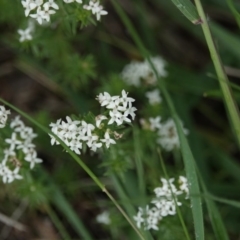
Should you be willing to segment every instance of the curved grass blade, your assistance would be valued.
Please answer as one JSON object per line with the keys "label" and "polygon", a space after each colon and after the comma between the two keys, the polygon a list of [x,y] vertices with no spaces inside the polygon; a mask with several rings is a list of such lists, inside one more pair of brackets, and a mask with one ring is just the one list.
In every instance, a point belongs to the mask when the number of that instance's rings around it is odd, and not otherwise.
{"label": "curved grass blade", "polygon": [[193,4],[190,0],[172,0],[172,1],[177,8],[182,12],[184,16],[188,19],[194,24],[201,24],[202,22],[201,18],[199,16],[195,6]]}
{"label": "curved grass blade", "polygon": [[[212,199],[208,198],[204,198],[206,203],[209,215],[213,229],[214,232],[217,239],[220,240],[229,240],[228,234],[224,224],[221,216],[215,203]],[[204,182],[200,175],[199,176],[200,181],[204,194],[205,195],[210,195]]]}
{"label": "curved grass blade", "polygon": [[239,13],[234,6],[233,1],[231,0],[227,0],[227,3],[231,11],[234,16],[239,27],[240,27],[240,14]]}
{"label": "curved grass blade", "polygon": [[195,0],[195,2],[198,12],[200,16],[203,20],[202,28],[208,47],[218,78],[219,82],[224,98],[225,107],[229,114],[229,119],[233,129],[233,134],[235,135],[238,145],[239,149],[240,147],[240,126],[239,111],[231,92],[231,90],[229,86],[229,81],[227,76],[225,72],[220,58],[214,42],[213,39],[207,20],[206,16],[201,3],[201,0]]}

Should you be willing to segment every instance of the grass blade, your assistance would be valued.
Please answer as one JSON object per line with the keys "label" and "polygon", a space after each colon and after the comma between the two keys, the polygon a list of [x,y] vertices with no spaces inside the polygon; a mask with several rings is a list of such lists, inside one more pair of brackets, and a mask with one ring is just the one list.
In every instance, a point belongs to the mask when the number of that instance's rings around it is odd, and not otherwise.
{"label": "grass blade", "polygon": [[172,0],[172,1],[177,8],[182,12],[184,16],[188,19],[194,24],[200,24],[202,23],[201,19],[198,14],[196,8],[190,0]]}
{"label": "grass blade", "polygon": [[215,45],[210,31],[206,16],[205,14],[200,0],[195,0],[195,3],[199,14],[202,20],[203,20],[202,29],[208,46],[213,63],[216,71],[221,89],[223,93],[226,108],[229,114],[230,121],[232,125],[235,136],[239,147],[240,147],[240,129],[239,112],[238,108],[232,96],[230,88],[228,83],[229,81],[227,76],[222,65],[221,60],[219,56]]}

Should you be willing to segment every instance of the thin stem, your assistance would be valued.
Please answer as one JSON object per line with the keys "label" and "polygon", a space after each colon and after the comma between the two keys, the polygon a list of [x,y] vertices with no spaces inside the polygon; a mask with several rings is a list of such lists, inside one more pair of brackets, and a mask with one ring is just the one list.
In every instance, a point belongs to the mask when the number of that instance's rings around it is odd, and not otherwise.
{"label": "thin stem", "polygon": [[230,119],[232,123],[232,126],[234,130],[239,147],[240,147],[240,128],[239,115],[239,111],[233,99],[229,85],[229,81],[227,76],[222,65],[222,63],[213,40],[211,33],[206,16],[203,9],[201,2],[201,0],[195,0],[195,2],[197,9],[199,15],[203,21],[201,25],[210,53],[218,78],[221,89],[223,93],[224,98],[227,110],[228,110]]}

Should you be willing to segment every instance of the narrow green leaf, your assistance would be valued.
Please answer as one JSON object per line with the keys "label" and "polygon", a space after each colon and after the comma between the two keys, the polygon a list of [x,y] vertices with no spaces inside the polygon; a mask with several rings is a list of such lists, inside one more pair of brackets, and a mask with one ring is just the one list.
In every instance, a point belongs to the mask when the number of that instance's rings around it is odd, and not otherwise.
{"label": "narrow green leaf", "polygon": [[187,177],[189,184],[190,199],[191,201],[193,218],[194,222],[195,234],[195,238],[201,240],[205,239],[204,238],[204,230],[203,219],[202,204],[200,196],[199,197],[200,191],[197,176],[195,166],[195,161],[188,143],[183,131],[180,120],[179,120],[178,116],[174,114],[174,118],[176,125],[181,145],[181,149],[182,153]]}
{"label": "narrow green leaf", "polygon": [[84,238],[82,239],[89,240],[93,240],[89,233],[77,215],[61,192],[56,187],[52,195],[52,199],[53,203],[65,216],[79,235],[80,236]]}
{"label": "narrow green leaf", "polygon": [[209,50],[218,78],[221,89],[223,93],[225,106],[229,114],[229,119],[233,129],[233,134],[234,132],[239,148],[240,146],[240,127],[239,110],[233,97],[229,85],[229,81],[224,69],[216,47],[212,36],[204,10],[202,5],[201,0],[195,0],[195,3],[199,14],[203,20],[202,28],[205,38],[206,42],[208,46]]}
{"label": "narrow green leaf", "polygon": [[232,0],[227,0],[228,5],[231,11],[234,16],[239,27],[240,27],[240,14],[239,13],[234,6],[234,5]]}
{"label": "narrow green leaf", "polygon": [[206,197],[207,198],[211,199],[218,202],[233,206],[233,207],[240,208],[240,203],[239,201],[231,200],[230,200],[223,198],[218,197],[211,194],[207,194]]}
{"label": "narrow green leaf", "polygon": [[[213,199],[208,198],[204,198],[206,203],[209,215],[215,236],[218,240],[229,240],[228,234],[224,224],[222,218],[214,201],[211,200]],[[202,188],[205,195],[209,195],[209,193],[205,184],[199,173],[199,177]]]}
{"label": "narrow green leaf", "polygon": [[190,0],[172,0],[172,1],[177,8],[182,12],[184,16],[188,19],[194,24],[201,24],[202,22],[202,21],[197,12],[196,8]]}

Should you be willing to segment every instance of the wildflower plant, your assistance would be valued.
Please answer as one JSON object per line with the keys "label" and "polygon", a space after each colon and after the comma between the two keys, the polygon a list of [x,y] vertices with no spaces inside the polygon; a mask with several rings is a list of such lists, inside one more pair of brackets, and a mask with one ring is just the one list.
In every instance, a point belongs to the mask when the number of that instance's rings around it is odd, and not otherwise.
{"label": "wildflower plant", "polygon": [[[230,239],[228,235],[235,239],[239,236],[238,221],[240,214],[229,205],[237,206],[239,187],[238,147],[239,143],[238,89],[237,85],[239,56],[238,45],[239,6],[228,0],[229,10],[212,0],[205,4],[213,9],[217,4],[216,23],[210,10],[207,20],[200,0],[174,0],[161,3],[139,1],[71,0],[21,0],[14,4],[8,0],[1,0],[0,5],[0,25],[2,32],[0,39],[0,76],[1,82],[0,95],[9,100],[10,104],[1,98],[0,113],[0,174],[2,181],[0,196],[3,213],[10,216],[19,202],[19,208],[24,214],[19,219],[12,213],[13,223],[32,220],[33,224],[26,224],[33,230],[35,217],[40,224],[43,216],[53,223],[52,232],[61,239],[128,239],[135,240],[172,239],[179,240]],[[16,229],[9,234],[3,229],[0,234],[3,239],[15,239],[22,226],[14,223]],[[43,237],[37,230],[22,232],[25,240]],[[214,65],[208,61],[209,57],[199,33],[202,26]],[[223,100],[226,107],[230,124],[223,115]],[[32,123],[32,127],[26,126],[25,117]],[[219,39],[218,49],[215,47],[213,39]],[[232,11],[234,18],[225,19]],[[229,78],[234,77],[234,84],[229,84]],[[218,201],[227,204],[218,208]],[[233,197],[235,202],[223,199]],[[218,79],[222,93],[218,90]],[[221,213],[227,218],[222,220]],[[225,25],[232,26],[226,30]],[[193,25],[187,24],[188,19]],[[4,222],[11,225],[11,221]],[[208,24],[211,24],[211,33]]]}

